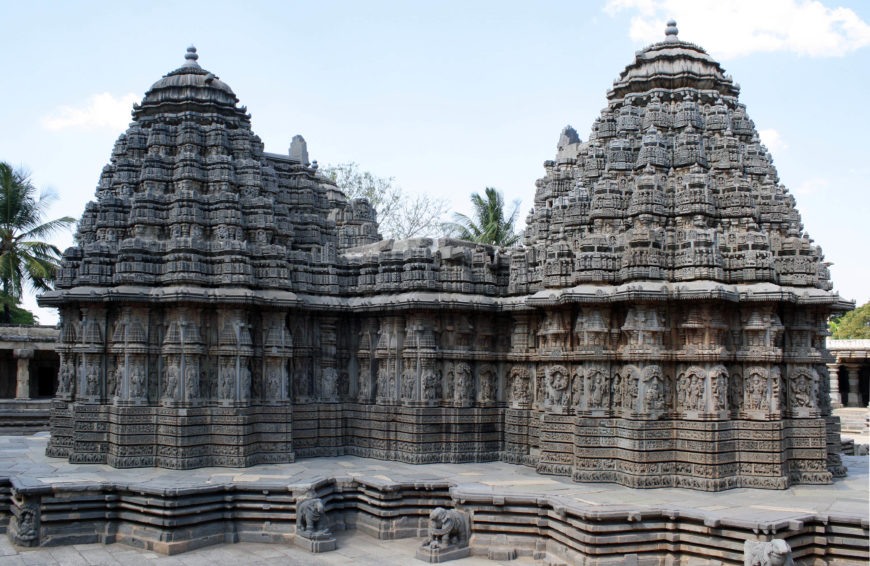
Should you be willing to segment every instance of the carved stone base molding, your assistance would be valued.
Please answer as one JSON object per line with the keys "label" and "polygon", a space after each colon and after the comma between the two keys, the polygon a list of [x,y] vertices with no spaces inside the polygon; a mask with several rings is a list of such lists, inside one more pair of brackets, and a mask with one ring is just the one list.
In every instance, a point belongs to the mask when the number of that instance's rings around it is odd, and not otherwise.
{"label": "carved stone base molding", "polygon": [[[185,482],[183,487],[169,487],[181,478],[110,481],[99,478],[82,481],[59,474],[56,482],[22,477],[0,478],[0,525],[8,525],[8,536],[15,545],[40,546],[119,542],[172,555],[208,545],[243,541],[298,545],[313,553],[335,549],[334,531],[354,530],[382,540],[418,538],[421,542],[416,558],[433,564],[473,554],[503,560],[519,556],[572,565],[603,566],[626,563],[626,556],[640,564],[684,564],[713,557],[726,566],[744,565],[744,542],[776,539],[787,542],[800,563],[835,566],[866,564],[870,555],[867,515],[822,512],[814,507],[805,513],[792,510],[807,503],[805,499],[779,511],[776,503],[753,516],[734,511],[734,495],[703,494],[701,506],[721,509],[717,512],[693,507],[691,498],[682,498],[663,505],[630,505],[624,493],[617,505],[587,502],[570,491],[572,483],[543,494],[537,481],[504,482],[457,484],[451,481],[418,479],[391,480],[385,475],[338,477],[309,474],[309,478],[289,486],[284,478],[299,472],[272,468],[260,478],[222,484]],[[752,566],[776,566],[776,552],[761,549],[750,555],[768,557]],[[750,498],[763,505],[765,491]],[[843,508],[851,510],[854,497]]]}

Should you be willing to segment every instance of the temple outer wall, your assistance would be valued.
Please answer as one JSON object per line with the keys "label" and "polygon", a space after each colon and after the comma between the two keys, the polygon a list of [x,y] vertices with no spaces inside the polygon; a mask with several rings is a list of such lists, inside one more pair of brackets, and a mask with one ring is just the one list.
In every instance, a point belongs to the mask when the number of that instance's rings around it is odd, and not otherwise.
{"label": "temple outer wall", "polygon": [[60,387],[52,412],[52,438],[46,453],[80,463],[108,463],[117,467],[159,466],[172,468],[288,462],[295,458],[348,454],[414,463],[504,461],[532,466],[541,473],[641,487],[681,486],[714,491],[742,486],[781,489],[795,483],[827,483],[846,472],[838,460],[839,431],[829,409],[823,329],[806,322],[825,318],[819,308],[769,302],[637,300],[630,296],[624,301],[527,305],[517,302],[482,306],[472,301],[443,310],[410,303],[377,310],[360,306],[262,308],[243,304],[220,308],[204,303],[158,305],[144,303],[67,305],[63,310]]}

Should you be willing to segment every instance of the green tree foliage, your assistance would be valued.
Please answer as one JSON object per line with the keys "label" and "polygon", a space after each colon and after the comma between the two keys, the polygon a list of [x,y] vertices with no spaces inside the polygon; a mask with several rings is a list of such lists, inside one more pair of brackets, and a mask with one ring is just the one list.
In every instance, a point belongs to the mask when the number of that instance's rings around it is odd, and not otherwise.
{"label": "green tree foliage", "polygon": [[15,169],[5,162],[0,162],[0,291],[3,295],[3,309],[0,313],[0,322],[12,323],[13,311],[20,302],[26,287],[38,291],[50,290],[58,267],[60,252],[57,247],[42,240],[59,230],[69,228],[75,221],[71,216],[43,222],[43,217],[56,196],[49,192],[38,193],[27,172],[21,169]]}
{"label": "green tree foliage", "polygon": [[4,318],[5,308],[8,307],[9,316],[8,321],[3,322],[16,325],[34,325],[38,324],[38,317],[31,312],[17,305],[13,299],[0,292],[0,304],[4,304],[4,311],[0,312],[0,318]]}
{"label": "green tree foliage", "polygon": [[829,324],[833,339],[870,339],[870,301],[854,310],[840,317],[835,317],[831,319]]}
{"label": "green tree foliage", "polygon": [[469,241],[505,247],[516,245],[522,236],[515,231],[515,225],[519,210],[520,201],[514,201],[511,213],[506,215],[503,195],[493,187],[487,187],[483,197],[478,193],[472,193],[471,198],[474,211],[473,218],[460,213],[454,213],[454,221],[446,226],[448,233],[457,238]]}
{"label": "green tree foliage", "polygon": [[388,178],[379,177],[367,171],[362,171],[357,163],[350,162],[326,166],[320,170],[337,184],[349,199],[363,198],[368,200],[376,211],[380,231],[385,238],[402,239],[417,237],[437,237],[440,233],[442,218],[448,209],[446,201],[424,195],[412,195],[405,193],[392,176]]}

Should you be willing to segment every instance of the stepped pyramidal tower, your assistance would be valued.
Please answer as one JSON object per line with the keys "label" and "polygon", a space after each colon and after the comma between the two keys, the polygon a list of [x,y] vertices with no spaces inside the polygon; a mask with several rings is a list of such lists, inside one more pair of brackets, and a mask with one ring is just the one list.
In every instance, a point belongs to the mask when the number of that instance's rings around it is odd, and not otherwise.
{"label": "stepped pyramidal tower", "polygon": [[374,212],[366,201],[349,200],[309,162],[304,140],[295,137],[288,155],[267,154],[231,88],[198,65],[196,50],[189,48],[184,65],[156,82],[133,111],[133,124],[119,139],[80,223],[75,247],[66,250],[56,289],[40,299],[61,311],[60,386],[53,407],[49,455],[122,467],[243,466],[313,456],[347,454],[417,463],[503,460],[581,481],[615,482],[636,487],[680,486],[709,491],[740,487],[783,488],[796,483],[827,483],[846,472],[839,459],[838,421],[831,417],[824,343],[828,314],[850,307],[833,292],[822,252],[806,234],[795,206],[738,97],[740,89],[702,48],[680,40],[672,22],[664,40],[639,52],[607,94],[607,104],[585,143],[570,126],[559,137],[556,160],[545,162],[522,247],[505,249],[448,239],[380,240]]}

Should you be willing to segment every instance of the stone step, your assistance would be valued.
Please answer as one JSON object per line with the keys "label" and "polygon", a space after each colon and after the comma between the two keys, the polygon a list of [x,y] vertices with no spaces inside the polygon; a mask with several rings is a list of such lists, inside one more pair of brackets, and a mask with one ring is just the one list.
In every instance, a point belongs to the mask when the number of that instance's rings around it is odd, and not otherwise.
{"label": "stone step", "polygon": [[0,403],[0,435],[27,435],[50,429],[50,399],[2,399]]}
{"label": "stone step", "polygon": [[866,419],[861,420],[855,419],[841,419],[841,430],[845,431],[856,432],[862,432],[868,430],[868,423]]}
{"label": "stone step", "polygon": [[860,433],[870,430],[870,410],[863,408],[843,408],[835,410],[835,415],[840,418],[841,426],[841,431],[856,432]]}

